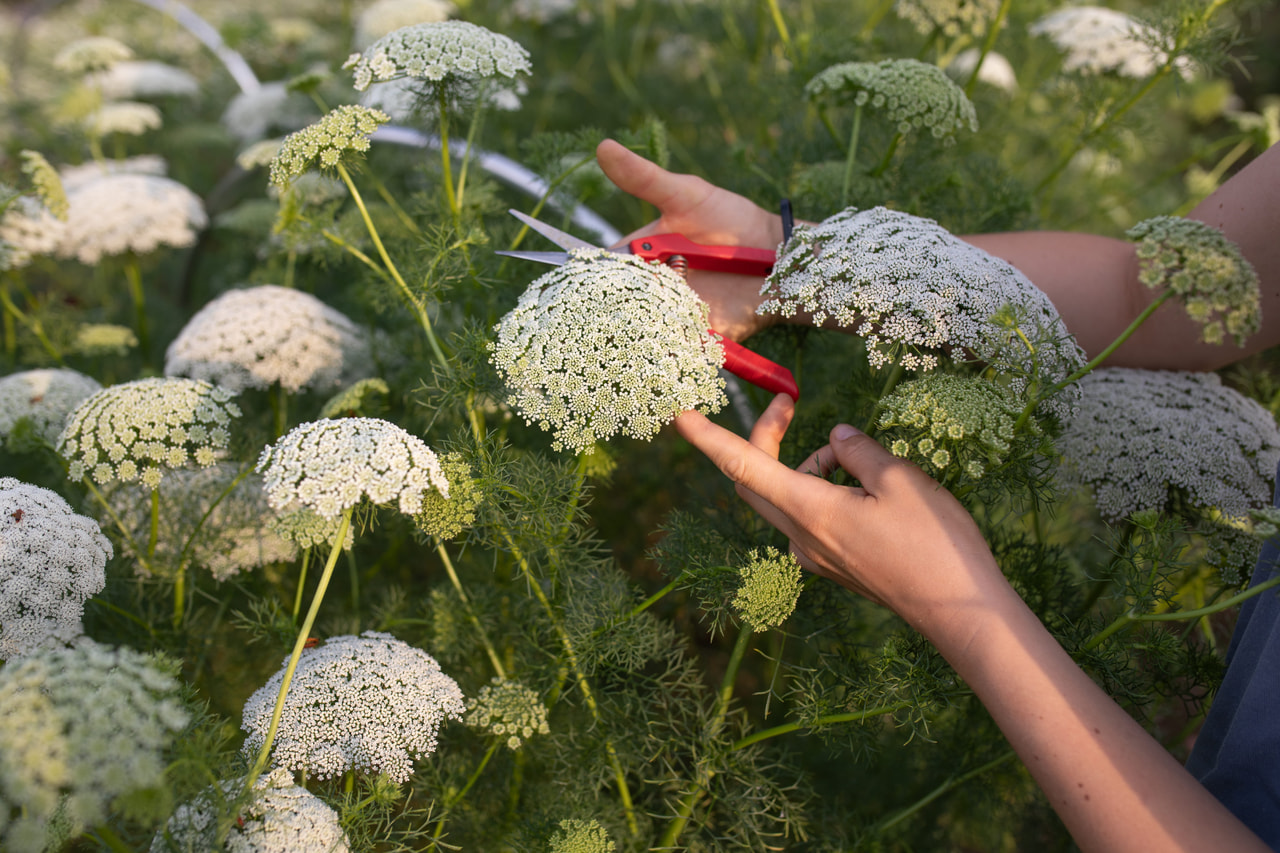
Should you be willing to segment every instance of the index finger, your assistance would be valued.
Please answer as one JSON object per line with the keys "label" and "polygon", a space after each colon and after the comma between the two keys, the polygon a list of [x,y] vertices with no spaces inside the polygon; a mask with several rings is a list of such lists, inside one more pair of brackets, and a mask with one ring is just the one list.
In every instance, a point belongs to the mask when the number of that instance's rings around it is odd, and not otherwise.
{"label": "index finger", "polygon": [[660,210],[689,207],[699,202],[715,188],[698,178],[690,175],[673,173],[633,152],[614,140],[606,139],[597,148],[597,161],[605,175],[618,187],[629,194],[654,205]]}

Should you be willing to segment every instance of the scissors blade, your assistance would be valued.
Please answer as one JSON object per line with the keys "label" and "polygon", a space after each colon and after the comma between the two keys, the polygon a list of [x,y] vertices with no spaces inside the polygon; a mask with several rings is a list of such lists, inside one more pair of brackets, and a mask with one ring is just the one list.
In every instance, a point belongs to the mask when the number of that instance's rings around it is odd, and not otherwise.
{"label": "scissors blade", "polygon": [[494,254],[553,265],[562,265],[566,263],[570,256],[568,252],[536,251],[526,251],[522,250],[512,251],[495,251]]}
{"label": "scissors blade", "polygon": [[509,213],[532,229],[564,249],[600,248],[594,244],[542,222],[515,209],[509,209]]}

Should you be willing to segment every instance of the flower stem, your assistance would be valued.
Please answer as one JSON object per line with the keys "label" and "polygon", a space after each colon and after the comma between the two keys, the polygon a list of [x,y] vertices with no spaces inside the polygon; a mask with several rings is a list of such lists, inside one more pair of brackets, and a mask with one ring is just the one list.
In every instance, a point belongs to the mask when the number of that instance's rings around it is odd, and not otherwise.
{"label": "flower stem", "polygon": [[11,359],[16,359],[16,328],[13,320],[20,322],[32,332],[45,350],[59,365],[65,364],[62,356],[44,331],[42,323],[36,318],[30,316],[17,307],[10,297],[7,284],[0,286],[0,301],[3,305],[5,317],[6,350]]}
{"label": "flower stem", "polygon": [[299,577],[292,614],[292,620],[296,625],[299,612],[305,584],[308,567],[312,551],[310,547],[306,547],[303,551]]}
{"label": "flower stem", "polygon": [[862,105],[858,105],[855,110],[850,139],[848,145],[841,197],[841,207],[847,206],[858,145],[862,112]]}
{"label": "flower stem", "polygon": [[896,812],[887,818],[877,823],[872,830],[872,835],[878,835],[914,814],[941,796],[988,771],[1015,758],[1017,753],[1010,749],[995,758],[957,776],[950,777],[926,795],[914,803]]}
{"label": "flower stem", "polygon": [[779,6],[777,0],[766,0],[773,23],[775,27],[787,53],[794,56],[794,52],[793,47],[787,26],[783,17]]}
{"label": "flower stem", "polygon": [[1001,4],[984,37],[975,66],[964,86],[965,96],[971,96],[979,76],[980,70],[986,58],[993,48],[995,41],[1012,5],[1012,0],[1001,0]]}
{"label": "flower stem", "polygon": [[437,87],[437,102],[439,117],[439,135],[441,143],[442,169],[443,182],[450,211],[456,230],[461,231],[461,215],[458,200],[453,183],[451,160],[449,146],[447,98],[444,87]]}
{"label": "flower stem", "polygon": [[124,271],[129,286],[129,290],[135,309],[135,325],[139,341],[139,347],[145,360],[149,358],[150,351],[149,344],[149,332],[146,311],[144,290],[142,285],[141,276],[136,257],[132,253],[128,253],[125,260]]}
{"label": "flower stem", "polygon": [[495,741],[486,752],[481,761],[462,789],[455,794],[446,796],[446,801],[444,805],[444,812],[436,823],[436,827],[433,833],[429,850],[438,850],[438,842],[443,832],[449,809],[461,801],[475,784],[492,757],[500,746],[500,741]]}
{"label": "flower stem", "polygon": [[466,616],[478,633],[493,667],[499,678],[506,679],[506,673],[494,646],[473,608],[469,599],[462,585],[447,551],[440,540],[436,539],[435,543],[438,554],[445,568],[451,582],[462,603]]}
{"label": "flower stem", "polygon": [[788,723],[755,732],[737,741],[730,746],[730,751],[736,751],[762,741],[803,729],[813,729],[818,726],[850,722],[859,722],[875,717],[893,713],[911,706],[909,702],[903,701],[888,705],[878,706],[860,711],[820,716],[808,724]]}

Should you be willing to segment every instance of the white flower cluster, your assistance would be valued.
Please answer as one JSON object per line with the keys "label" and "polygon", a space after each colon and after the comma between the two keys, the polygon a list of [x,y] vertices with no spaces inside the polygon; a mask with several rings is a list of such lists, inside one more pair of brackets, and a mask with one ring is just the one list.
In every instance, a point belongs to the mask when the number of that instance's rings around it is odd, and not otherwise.
{"label": "white flower cluster", "polygon": [[83,602],[105,587],[105,563],[114,555],[110,543],[92,520],[77,514],[57,493],[7,477],[0,477],[0,659],[16,658],[72,640],[82,634]]}
{"label": "white flower cluster", "polygon": [[331,111],[315,123],[286,137],[271,164],[270,181],[275,187],[286,188],[294,178],[304,174],[315,162],[324,167],[332,167],[338,164],[345,151],[366,152],[370,145],[369,136],[390,118],[383,112],[356,105],[343,105]]}
{"label": "white flower cluster", "polygon": [[138,136],[161,127],[163,122],[160,111],[153,105],[135,101],[112,101],[104,104],[84,119],[85,130],[92,137],[103,137],[113,133]]}
{"label": "white flower cluster", "polygon": [[833,65],[814,76],[804,88],[811,99],[833,96],[860,106],[885,111],[900,133],[906,134],[915,129],[928,128],[934,137],[952,142],[957,131],[964,129],[977,132],[978,122],[974,106],[962,90],[939,67],[911,59],[889,59],[878,62],[849,62]]}
{"label": "white flower cluster", "polygon": [[242,169],[249,171],[263,167],[269,167],[277,154],[283,142],[283,138],[270,138],[260,140],[249,145],[236,155],[236,163]]}
{"label": "white flower cluster", "polygon": [[781,553],[773,547],[768,547],[762,552],[753,549],[749,562],[739,570],[740,584],[730,603],[753,632],[761,632],[784,623],[794,611],[802,588],[802,570],[794,555]]}
{"label": "white flower cluster", "polygon": [[102,36],[92,36],[73,41],[65,46],[54,56],[53,65],[56,69],[71,74],[81,74],[104,70],[119,62],[131,60],[134,55],[132,50],[126,45],[113,38]]}
{"label": "white flower cluster", "polygon": [[549,838],[548,853],[614,853],[616,845],[609,837],[607,830],[595,820],[587,821],[568,819],[559,822],[559,829]]}
{"label": "white flower cluster", "polygon": [[256,467],[263,475],[270,505],[281,512],[304,506],[331,520],[367,497],[375,504],[387,504],[396,499],[400,512],[411,515],[420,510],[423,492],[433,488],[447,497],[450,490],[435,453],[420,439],[392,423],[376,418],[342,418],[303,423],[264,450]]}
{"label": "white flower cluster", "polygon": [[353,37],[353,44],[356,50],[363,50],[379,39],[396,30],[417,24],[443,22],[453,16],[457,10],[456,6],[447,0],[376,0],[359,14],[355,22]]}
{"label": "white flower cluster", "polygon": [[1152,289],[1168,288],[1180,298],[1189,317],[1202,326],[1202,337],[1209,344],[1220,344],[1227,333],[1242,347],[1246,338],[1258,331],[1261,324],[1260,290],[1256,272],[1234,243],[1228,240],[1221,231],[1200,221],[1171,216],[1163,216],[1142,221],[1125,233],[1130,239],[1138,242],[1136,253],[1141,267],[1139,277],[1143,284]]}
{"label": "white flower cluster", "polygon": [[7,248],[6,261],[8,268],[19,268],[28,265],[32,257],[51,255],[62,245],[66,231],[66,224],[57,218],[53,212],[38,200],[29,196],[21,196],[9,205],[0,217],[0,244]]}
{"label": "white flower cluster", "polygon": [[66,186],[70,208],[64,238],[58,252],[65,257],[74,257],[86,264],[95,264],[104,256],[118,255],[127,252],[146,254],[164,245],[183,247],[194,244],[197,230],[204,228],[208,222],[201,199],[183,185],[167,178],[151,175],[123,173],[107,175],[74,187]]}
{"label": "white flower cluster", "polygon": [[133,175],[147,175],[163,177],[167,174],[167,163],[164,158],[157,155],[140,155],[117,160],[102,161],[92,160],[76,166],[64,166],[58,173],[66,193],[81,188],[94,181],[107,176],[128,174]]}
{"label": "white flower cluster", "polygon": [[538,422],[544,430],[552,430],[556,449],[571,448],[579,453],[619,432],[646,441],[683,410],[718,411],[726,402],[718,369],[725,359],[718,338],[708,330],[708,308],[680,276],[664,265],[602,250],[574,250],[569,261],[534,281],[496,328],[498,340],[490,343],[491,359],[512,393],[511,402],[527,423]]}
{"label": "white flower cluster", "polygon": [[58,369],[37,369],[11,374],[0,379],[0,440],[6,439],[20,420],[27,419],[37,436],[52,445],[63,430],[68,415],[83,401],[103,388],[97,381],[74,370],[62,368]]}
{"label": "white flower cluster", "polygon": [[[287,696],[271,755],[274,766],[307,772],[325,780],[351,770],[386,774],[398,784],[407,781],[412,771],[411,762],[435,751],[438,729],[446,719],[460,720],[465,709],[462,692],[431,656],[387,634],[369,631],[357,637],[349,635],[331,638],[322,645],[302,653]],[[283,668],[250,697],[244,708],[242,727],[248,734],[243,750],[251,755],[262,746],[283,677]]]}
{"label": "white flower cluster", "polygon": [[476,697],[468,701],[465,722],[468,726],[484,730],[498,737],[505,737],[508,748],[517,749],[534,734],[548,734],[550,730],[547,721],[547,709],[534,691],[515,681],[505,680],[495,677],[491,684],[481,687]]}
{"label": "white flower cluster", "polygon": [[896,13],[913,25],[921,35],[930,35],[936,31],[949,40],[964,35],[982,35],[990,21],[994,20],[1000,5],[999,0],[897,0],[894,7]]}
{"label": "white flower cluster", "polygon": [[366,377],[344,388],[324,403],[319,414],[320,419],[331,418],[352,417],[364,414],[372,414],[374,409],[385,408],[385,399],[390,393],[390,388],[383,379],[376,377]]}
{"label": "white flower cluster", "polygon": [[242,796],[245,778],[220,782],[217,789],[209,787],[190,802],[180,805],[166,824],[155,836],[150,847],[150,853],[182,853],[224,850],[234,853],[347,853],[349,846],[337,812],[304,788],[294,785],[290,771],[279,768],[259,777],[254,784],[254,793],[240,808],[221,846],[217,839],[219,821],[228,807]]}
{"label": "white flower cluster", "polygon": [[[988,53],[982,60],[982,66],[978,73],[978,80],[1010,94],[1016,92],[1018,88],[1017,78],[1013,66],[1006,57],[993,51]],[[947,67],[946,71],[951,75],[961,80],[967,80],[972,73],[981,55],[979,48],[971,48],[960,52]]]}
{"label": "white flower cluster", "polygon": [[0,846],[15,853],[37,853],[45,849],[56,823],[72,835],[103,822],[116,798],[164,785],[164,750],[189,719],[177,697],[178,683],[149,657],[126,648],[110,648],[82,638],[74,647],[43,651],[0,668],[0,804],[0,814],[14,819],[0,826]]}
{"label": "white flower cluster", "polygon": [[[937,366],[937,351],[962,360],[970,354],[1015,377],[1014,388],[1020,391],[1030,373],[1051,383],[1060,381],[1085,363],[1084,354],[1071,338],[1050,300],[1013,266],[953,236],[934,221],[879,207],[864,211],[846,210],[813,227],[799,225],[783,249],[763,291],[767,298],[758,311],[790,316],[801,310],[812,313],[817,324],[830,318],[867,339],[869,360],[875,367],[895,361],[910,369],[930,370]],[[1036,350],[1031,354],[1019,336],[1011,335],[991,318],[1008,313],[1007,306],[1014,306],[1018,328]],[[1058,411],[1062,406],[1051,400],[1046,404]]]}
{"label": "white flower cluster", "polygon": [[78,326],[72,349],[76,354],[92,358],[98,358],[111,355],[124,355],[139,344],[136,334],[127,327],[114,324],[89,323]]}
{"label": "white flower cluster", "polygon": [[[1167,61],[1168,53],[1157,30],[1119,11],[1097,6],[1077,6],[1059,9],[1037,20],[1029,29],[1032,35],[1045,35],[1065,54],[1063,69],[1068,72],[1099,73],[1112,72],[1121,76],[1139,78],[1150,76]],[[1182,76],[1189,79],[1194,71],[1190,61],[1184,57],[1175,62]]]}
{"label": "white flower cluster", "polygon": [[265,388],[278,382],[289,394],[305,389],[335,388],[369,368],[369,348],[363,332],[348,318],[308,293],[271,284],[226,292],[207,304],[193,316],[166,350],[165,374],[207,380],[237,393],[247,388]]}
{"label": "white flower cluster", "polygon": [[435,82],[473,81],[498,76],[514,79],[519,75],[531,73],[529,53],[514,40],[477,25],[461,21],[444,21],[436,23],[426,23],[398,29],[379,39],[361,53],[352,54],[343,67],[354,71],[354,88],[363,92],[372,83],[408,77]]}
{"label": "white flower cluster", "polygon": [[99,485],[118,479],[126,483],[138,480],[149,489],[158,488],[163,476],[162,468],[179,469],[193,461],[202,468],[213,464],[219,451],[228,447],[230,420],[242,415],[230,392],[202,381],[171,378],[149,378],[111,386],[93,395],[74,410],[56,445],[59,452],[70,461],[69,476],[76,481],[90,475]]}
{"label": "white flower cluster", "polygon": [[243,144],[254,142],[265,138],[272,129],[295,131],[315,120],[315,107],[304,95],[289,92],[286,82],[275,81],[262,84],[256,91],[239,93],[230,101],[220,120],[226,130]]}
{"label": "white flower cluster", "polygon": [[195,96],[199,91],[199,84],[195,77],[183,69],[159,61],[121,61],[113,64],[107,69],[91,74],[86,81],[89,85],[96,87],[105,99],[114,100],[171,97],[175,96],[188,97]]}

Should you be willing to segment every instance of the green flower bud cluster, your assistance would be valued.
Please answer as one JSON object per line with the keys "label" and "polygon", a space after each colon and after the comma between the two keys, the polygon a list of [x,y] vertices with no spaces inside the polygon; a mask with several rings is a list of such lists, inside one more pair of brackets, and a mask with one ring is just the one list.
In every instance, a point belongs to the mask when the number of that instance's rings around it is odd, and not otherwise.
{"label": "green flower bud cluster", "polygon": [[971,479],[978,479],[1006,458],[1011,448],[1015,425],[1022,408],[1016,395],[1006,387],[979,378],[933,373],[902,384],[881,401],[882,413],[877,423],[880,439],[895,456],[908,458],[936,479],[949,479],[959,472]]}
{"label": "green flower bud cluster", "polygon": [[471,727],[485,730],[499,737],[506,737],[506,745],[513,750],[520,748],[524,741],[536,734],[549,734],[550,730],[547,721],[547,710],[536,693],[519,682],[505,680],[495,677],[490,685],[482,687],[477,696],[469,701],[464,722]]}
{"label": "green flower bud cluster", "polygon": [[616,844],[609,838],[607,831],[595,820],[585,821],[571,819],[559,821],[559,829],[551,838],[549,844],[549,853],[613,853]]}
{"label": "green flower bud cluster", "polygon": [[952,143],[956,132],[966,128],[975,133],[979,128],[974,107],[962,89],[938,67],[912,59],[888,59],[878,63],[864,62],[838,63],[820,72],[806,84],[805,90],[812,101],[828,96],[886,112],[900,133],[906,134],[915,129],[928,128],[934,137]]}
{"label": "green flower bud cluster", "polygon": [[436,491],[428,491],[423,496],[420,510],[414,517],[415,524],[426,534],[446,541],[454,538],[473,525],[476,519],[476,509],[483,497],[481,489],[475,480],[471,467],[461,454],[452,452],[440,456],[440,468],[448,484],[448,498]]}
{"label": "green flower bud cluster", "polygon": [[391,393],[386,381],[376,377],[362,379],[343,389],[326,402],[320,411],[319,418],[323,419],[364,415],[373,416],[381,413],[383,407],[376,405]]}
{"label": "green flower bud cluster", "polygon": [[1150,289],[1168,288],[1183,301],[1187,315],[1202,326],[1202,338],[1206,343],[1219,344],[1229,333],[1239,346],[1260,328],[1261,317],[1259,284],[1256,273],[1237,247],[1217,229],[1196,220],[1170,216],[1161,216],[1141,222],[1128,231],[1127,236],[1138,243],[1137,254],[1141,267],[1139,278]]}
{"label": "green flower bud cluster", "polygon": [[323,167],[336,167],[345,151],[365,152],[370,148],[369,136],[390,118],[384,112],[357,105],[343,105],[333,110],[313,124],[284,138],[270,168],[270,180],[273,185],[284,189],[295,178],[307,171],[315,161]]}
{"label": "green flower bud cluster", "polygon": [[137,335],[128,327],[112,324],[89,323],[78,326],[72,349],[77,354],[92,358],[97,358],[110,355],[123,356],[131,349],[138,346]]}
{"label": "green flower bud cluster", "polygon": [[746,624],[757,633],[782,624],[794,610],[801,591],[802,569],[791,553],[783,554],[773,547],[767,547],[762,555],[758,549],[752,551],[750,562],[740,570],[740,585],[731,603]]}

